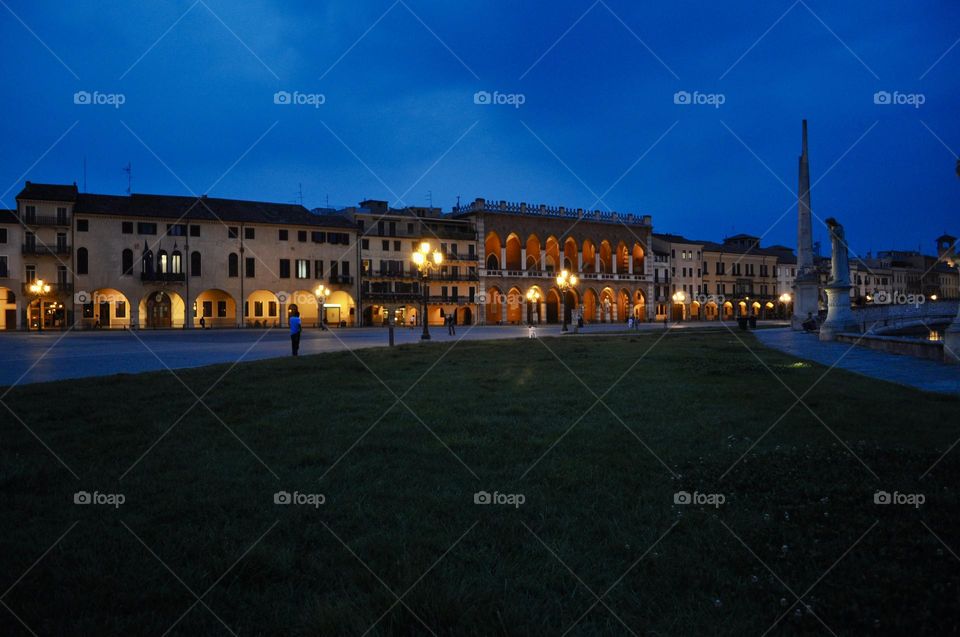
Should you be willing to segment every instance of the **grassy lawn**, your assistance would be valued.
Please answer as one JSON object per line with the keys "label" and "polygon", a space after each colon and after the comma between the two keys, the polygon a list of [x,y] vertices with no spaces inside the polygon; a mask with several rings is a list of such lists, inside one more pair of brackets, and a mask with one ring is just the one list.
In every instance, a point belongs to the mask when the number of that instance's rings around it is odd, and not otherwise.
{"label": "grassy lawn", "polygon": [[[782,617],[770,634],[828,634],[849,635],[945,635],[960,631],[960,508],[957,500],[960,448],[919,478],[958,438],[958,398],[932,395],[834,370],[819,383],[826,369],[762,348],[751,336],[723,332],[660,334],[410,346],[244,364],[182,371],[148,374],[17,387],[4,400],[52,451],[0,408],[0,491],[4,500],[1,561],[3,602],[37,634],[140,635],[185,635],[228,634],[259,635],[508,635],[622,635],[717,635],[760,635]],[[874,505],[875,490],[925,494],[923,506]],[[125,495],[120,507],[73,504],[77,490]],[[280,490],[325,496],[323,505],[276,505],[273,494]],[[523,494],[522,505],[476,505],[474,493]],[[674,503],[679,490],[724,496],[720,506]],[[9,610],[0,607],[0,635],[29,634]],[[210,406],[197,405],[184,383]],[[783,413],[812,386],[803,403]]]}

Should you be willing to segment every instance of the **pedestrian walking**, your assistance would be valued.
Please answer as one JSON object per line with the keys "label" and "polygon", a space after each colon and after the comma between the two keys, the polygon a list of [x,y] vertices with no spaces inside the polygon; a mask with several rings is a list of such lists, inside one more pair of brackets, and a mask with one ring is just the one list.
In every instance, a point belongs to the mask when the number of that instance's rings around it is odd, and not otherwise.
{"label": "pedestrian walking", "polygon": [[205,329],[205,319],[202,315],[199,322],[201,330],[202,329]]}
{"label": "pedestrian walking", "polygon": [[300,315],[298,310],[293,310],[290,315],[289,321],[290,327],[290,333],[292,348],[292,356],[298,356],[302,328]]}
{"label": "pedestrian walking", "polygon": [[456,335],[455,326],[455,315],[447,315],[448,331],[448,335]]}

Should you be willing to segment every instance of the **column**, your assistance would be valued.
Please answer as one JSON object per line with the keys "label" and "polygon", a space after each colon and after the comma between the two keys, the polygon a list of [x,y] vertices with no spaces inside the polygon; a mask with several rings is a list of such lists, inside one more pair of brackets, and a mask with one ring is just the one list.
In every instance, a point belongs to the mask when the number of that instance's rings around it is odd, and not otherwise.
{"label": "column", "polygon": [[618,273],[617,272],[617,267],[618,255],[615,253],[613,256],[611,263],[611,272],[614,274]]}
{"label": "column", "polygon": [[22,308],[19,294],[15,303],[16,318],[15,316],[15,329],[18,330],[22,329]]}
{"label": "column", "polygon": [[522,246],[521,251],[521,262],[522,270],[526,273],[528,269],[527,266],[527,261],[526,248]]}
{"label": "column", "polygon": [[632,256],[631,254],[628,260],[628,272],[631,276],[634,272],[634,261]]}
{"label": "column", "polygon": [[[282,302],[278,302],[278,323],[279,327],[284,327],[284,320],[286,313],[287,303],[280,301]],[[319,316],[320,309],[318,306],[318,318]]]}
{"label": "column", "polygon": [[598,250],[595,255],[595,267],[594,272],[599,273],[600,271],[600,265],[601,261],[600,257],[599,250]]}
{"label": "column", "polygon": [[501,310],[501,317],[500,321],[502,325],[507,325],[507,311],[508,303],[505,297],[500,304]]}
{"label": "column", "polygon": [[[185,303],[184,312],[185,315],[184,320],[184,328],[189,329],[193,328],[195,321],[193,311],[194,304],[196,300],[196,296],[191,296],[189,292],[185,293],[184,305]],[[202,310],[202,308],[197,308],[198,315]]]}
{"label": "column", "polygon": [[547,304],[544,298],[540,305],[540,312],[538,313],[537,322],[540,323],[545,323],[547,314]]}
{"label": "column", "polygon": [[242,299],[236,303],[236,321],[237,327],[244,327],[244,318],[243,314],[244,306],[244,300]]}
{"label": "column", "polygon": [[613,304],[611,309],[612,313],[612,321],[613,323],[617,323],[619,319],[618,314],[618,306],[617,304]]}
{"label": "column", "polygon": [[500,253],[500,270],[506,270],[506,248],[501,246]]}
{"label": "column", "polygon": [[135,301],[129,302],[130,310],[130,329],[137,329],[140,327],[139,306],[139,302]]}
{"label": "column", "polygon": [[601,309],[601,305],[598,303],[595,308],[595,322],[599,323],[602,322],[601,314],[602,310]]}
{"label": "column", "polygon": [[578,250],[577,255],[577,271],[578,273],[583,271],[583,256],[582,251]]}

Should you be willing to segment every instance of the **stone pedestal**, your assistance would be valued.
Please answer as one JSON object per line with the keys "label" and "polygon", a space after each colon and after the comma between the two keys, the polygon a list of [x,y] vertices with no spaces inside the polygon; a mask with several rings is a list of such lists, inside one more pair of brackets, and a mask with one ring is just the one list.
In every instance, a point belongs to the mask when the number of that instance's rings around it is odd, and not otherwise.
{"label": "stone pedestal", "polygon": [[944,334],[944,361],[953,363],[960,364],[960,308],[958,308],[958,313],[951,324],[947,328]]}
{"label": "stone pedestal", "polygon": [[837,334],[847,332],[859,332],[859,327],[852,312],[849,293],[851,286],[846,285],[830,286],[825,288],[828,299],[828,311],[826,319],[820,328],[819,337],[820,341],[830,341],[835,340]]}
{"label": "stone pedestal", "polygon": [[816,320],[819,312],[819,283],[815,280],[797,280],[793,288],[794,297],[793,302],[793,314],[791,320],[791,326],[793,330],[803,330],[803,322],[807,321],[810,315]]}

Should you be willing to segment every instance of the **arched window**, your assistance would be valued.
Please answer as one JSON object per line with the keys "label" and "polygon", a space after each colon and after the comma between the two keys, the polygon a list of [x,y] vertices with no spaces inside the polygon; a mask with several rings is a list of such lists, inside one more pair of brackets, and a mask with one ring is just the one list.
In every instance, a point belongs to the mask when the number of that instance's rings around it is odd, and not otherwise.
{"label": "arched window", "polygon": [[230,253],[228,260],[228,277],[239,277],[239,264],[238,255],[235,253]]}
{"label": "arched window", "polygon": [[171,261],[170,266],[170,272],[175,274],[179,274],[183,272],[182,256],[180,251],[174,250],[170,256]]}
{"label": "arched window", "polygon": [[124,249],[122,252],[122,275],[131,275],[133,267],[133,251],[129,249]]}
{"label": "arched window", "polygon": [[486,267],[490,270],[499,270],[498,260],[497,256],[493,254],[490,254],[487,259]]}
{"label": "arched window", "polygon": [[191,252],[191,262],[190,266],[191,272],[191,276],[197,277],[201,275],[202,269],[201,254],[197,251]]}
{"label": "arched window", "polygon": [[157,254],[157,272],[162,274],[168,272],[169,261],[167,252],[164,250],[159,250]]}
{"label": "arched window", "polygon": [[77,274],[88,274],[88,250],[82,247],[77,250],[77,268],[76,270]]}
{"label": "arched window", "polygon": [[150,276],[154,273],[153,251],[147,250],[142,254],[141,266],[141,270],[142,274]]}

